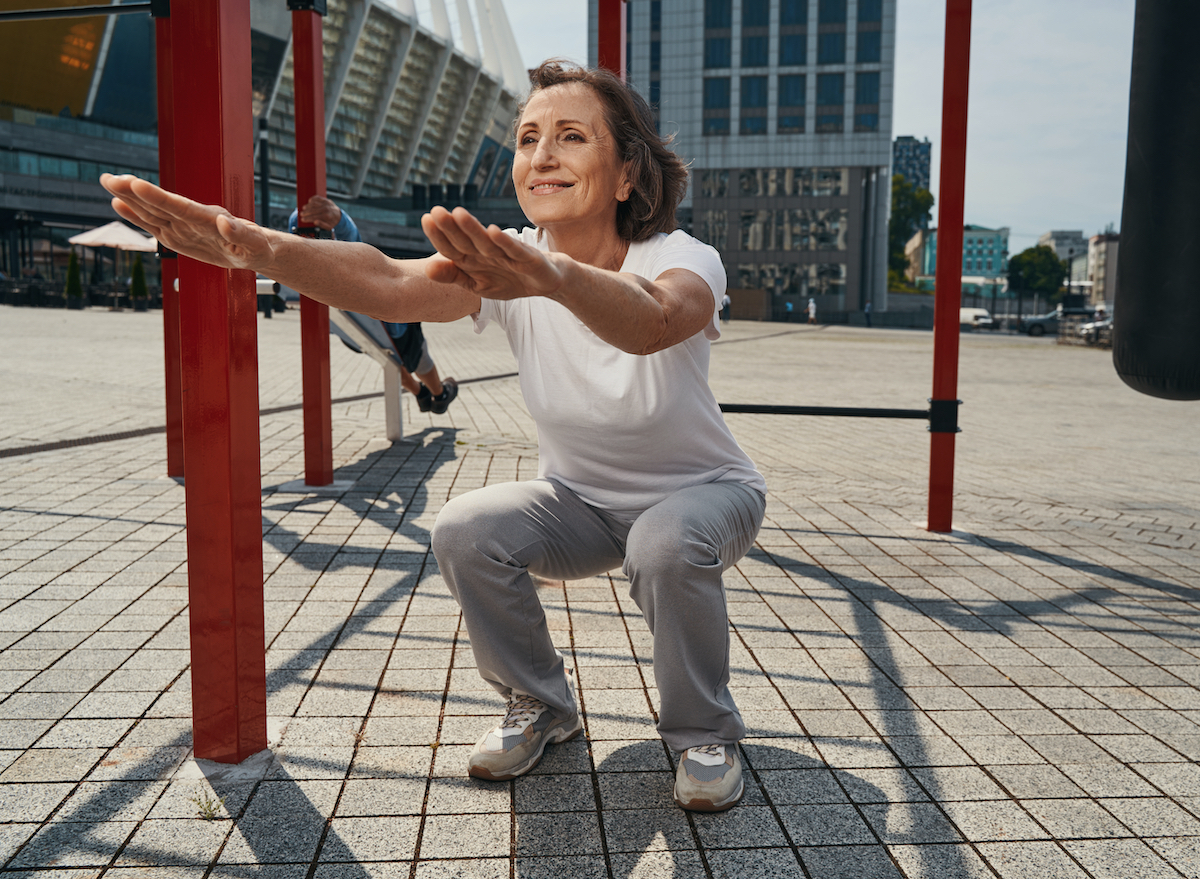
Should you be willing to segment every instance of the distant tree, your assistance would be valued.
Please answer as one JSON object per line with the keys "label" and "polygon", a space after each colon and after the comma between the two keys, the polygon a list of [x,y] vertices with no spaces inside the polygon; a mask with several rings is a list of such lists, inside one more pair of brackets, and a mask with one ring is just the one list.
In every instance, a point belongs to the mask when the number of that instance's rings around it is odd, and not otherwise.
{"label": "distant tree", "polygon": [[81,298],[83,295],[81,280],[79,263],[74,248],[70,253],[67,274],[65,292],[68,297],[75,298]]}
{"label": "distant tree", "polygon": [[133,298],[147,298],[148,292],[143,263],[140,254],[136,256],[133,266],[131,275],[130,296]]}
{"label": "distant tree", "polygon": [[891,214],[888,231],[888,256],[889,268],[903,273],[907,267],[904,249],[905,245],[918,229],[927,226],[931,218],[931,209],[934,204],[934,198],[928,190],[916,188],[901,175],[897,174],[892,177]]}
{"label": "distant tree", "polygon": [[1010,259],[1008,274],[1010,288],[1021,293],[1037,293],[1049,298],[1054,297],[1061,289],[1065,275],[1064,265],[1052,248],[1043,244],[1025,250]]}

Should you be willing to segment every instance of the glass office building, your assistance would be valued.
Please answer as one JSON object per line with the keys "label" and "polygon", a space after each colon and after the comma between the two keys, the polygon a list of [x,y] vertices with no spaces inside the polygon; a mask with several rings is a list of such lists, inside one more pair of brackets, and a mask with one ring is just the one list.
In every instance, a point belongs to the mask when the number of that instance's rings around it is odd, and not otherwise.
{"label": "glass office building", "polygon": [[[717,247],[723,256],[731,288],[768,291],[776,315],[790,302],[796,310],[814,296],[820,314],[860,311],[869,301],[877,311],[886,309],[886,233],[890,197],[891,129],[896,2],[890,0],[634,0],[628,4],[628,68],[630,80],[655,107],[661,132],[675,134],[674,148],[692,168],[691,188],[681,210],[681,221],[695,236]],[[592,33],[592,59],[596,58],[596,35]]]}

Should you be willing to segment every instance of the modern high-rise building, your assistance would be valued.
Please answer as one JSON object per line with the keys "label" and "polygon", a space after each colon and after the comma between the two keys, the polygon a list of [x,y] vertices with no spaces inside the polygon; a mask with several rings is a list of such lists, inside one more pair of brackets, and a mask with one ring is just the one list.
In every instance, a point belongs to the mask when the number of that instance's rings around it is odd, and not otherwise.
{"label": "modern high-rise building", "polygon": [[895,138],[892,146],[893,174],[903,176],[907,182],[915,188],[929,190],[931,183],[931,144],[927,137],[922,141],[908,135]]}
{"label": "modern high-rise building", "polygon": [[[765,290],[775,313],[783,313],[789,301],[796,310],[814,296],[820,313],[860,311],[870,301],[876,311],[886,309],[887,223],[890,195],[891,132],[896,0],[640,0],[628,4],[628,68],[630,80],[656,108],[661,133],[675,135],[673,147],[692,169],[691,188],[680,210],[682,226],[721,251],[731,288]],[[592,31],[591,63],[597,58],[596,33]],[[595,19],[598,0],[590,0],[591,18]]]}

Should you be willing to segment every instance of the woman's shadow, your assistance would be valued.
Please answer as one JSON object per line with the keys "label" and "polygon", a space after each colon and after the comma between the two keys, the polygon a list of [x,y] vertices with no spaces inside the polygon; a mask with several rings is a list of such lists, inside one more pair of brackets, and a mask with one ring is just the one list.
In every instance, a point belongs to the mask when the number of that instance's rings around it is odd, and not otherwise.
{"label": "woman's shadow", "polygon": [[[792,847],[826,843],[834,835],[841,842],[877,843],[853,802],[888,803],[883,791],[848,772],[831,769],[817,758],[796,750],[763,743],[762,739],[742,744],[745,794],[740,804],[730,811],[714,814],[684,812],[673,803],[674,759],[659,740],[639,741],[605,753],[604,742],[593,743],[593,753],[604,754],[596,769],[606,847],[615,879],[645,876],[686,879],[707,875],[704,859],[713,867],[735,867],[733,861],[746,860],[746,849],[755,849],[752,858],[761,868],[772,862],[772,875],[801,875]],[[517,849],[537,850],[542,847],[527,838]],[[519,858],[517,876],[541,874],[541,870],[522,871]]]}

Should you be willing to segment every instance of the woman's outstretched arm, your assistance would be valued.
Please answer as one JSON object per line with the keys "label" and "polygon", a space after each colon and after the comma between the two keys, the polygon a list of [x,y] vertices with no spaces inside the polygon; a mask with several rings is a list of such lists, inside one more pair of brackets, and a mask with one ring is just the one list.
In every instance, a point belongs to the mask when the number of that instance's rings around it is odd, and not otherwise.
{"label": "woman's outstretched arm", "polygon": [[395,322],[448,321],[457,319],[480,309],[480,295],[451,280],[453,276],[436,265],[447,261],[438,254],[424,259],[393,260],[369,245],[309,239],[268,229],[234,216],[222,207],[198,203],[131,175],[104,175],[100,182],[113,194],[113,207],[119,215],[153,234],[164,246],[186,256],[221,267],[256,271],[328,305]]}

